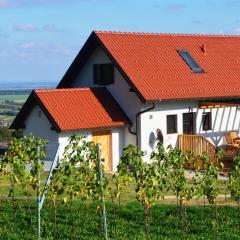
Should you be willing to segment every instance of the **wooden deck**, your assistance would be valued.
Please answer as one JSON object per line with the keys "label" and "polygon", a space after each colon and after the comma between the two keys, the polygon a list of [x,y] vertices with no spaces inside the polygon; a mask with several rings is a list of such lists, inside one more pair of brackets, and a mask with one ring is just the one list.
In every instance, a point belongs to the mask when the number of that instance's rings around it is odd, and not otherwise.
{"label": "wooden deck", "polygon": [[[196,165],[201,168],[203,167],[201,161],[199,160],[199,156],[200,156],[204,153],[206,153],[211,161],[213,162],[217,162],[216,151],[216,146],[211,142],[201,135],[197,135],[179,134],[178,137],[178,147],[181,151],[185,153],[188,152],[192,152],[194,155],[192,162],[188,163],[185,168],[194,168]],[[233,160],[236,155],[236,149],[230,149],[225,146],[222,146],[224,150],[224,155],[222,160],[221,161],[224,165],[223,173],[228,173],[232,168]]]}
{"label": "wooden deck", "polygon": [[233,161],[236,156],[236,151],[233,149],[227,149],[227,147],[226,146],[222,146],[223,150],[224,148],[224,152],[223,159],[221,161],[224,165],[224,172],[229,173],[231,170],[233,166]]}

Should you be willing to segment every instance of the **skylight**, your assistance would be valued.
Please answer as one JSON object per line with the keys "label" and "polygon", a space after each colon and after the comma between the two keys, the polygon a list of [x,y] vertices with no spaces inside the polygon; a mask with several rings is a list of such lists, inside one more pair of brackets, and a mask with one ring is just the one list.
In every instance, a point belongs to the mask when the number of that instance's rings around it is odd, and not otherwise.
{"label": "skylight", "polygon": [[187,50],[178,50],[178,53],[188,65],[191,69],[193,71],[196,73],[203,73],[203,70],[197,63],[190,54]]}

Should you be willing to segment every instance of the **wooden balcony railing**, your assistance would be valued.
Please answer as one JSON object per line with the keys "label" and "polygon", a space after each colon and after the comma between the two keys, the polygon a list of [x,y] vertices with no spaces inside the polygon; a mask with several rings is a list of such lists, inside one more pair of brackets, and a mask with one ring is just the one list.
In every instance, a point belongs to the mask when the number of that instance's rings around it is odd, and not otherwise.
{"label": "wooden balcony railing", "polygon": [[196,158],[196,159],[204,153],[206,153],[210,160],[211,161],[216,161],[216,146],[204,137],[205,136],[199,135],[193,135],[183,134],[179,134],[178,137],[178,147],[181,151],[185,153],[190,151],[191,152],[193,153]]}

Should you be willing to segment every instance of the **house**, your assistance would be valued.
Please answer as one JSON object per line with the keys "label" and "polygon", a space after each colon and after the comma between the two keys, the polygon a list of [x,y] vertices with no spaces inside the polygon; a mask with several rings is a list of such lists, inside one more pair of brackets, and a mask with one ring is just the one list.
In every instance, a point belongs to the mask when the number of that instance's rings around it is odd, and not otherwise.
{"label": "house", "polygon": [[240,36],[214,35],[161,34],[153,33],[98,32],[92,32],[88,39],[59,83],[55,90],[36,90],[32,92],[29,98],[12,124],[12,128],[24,128],[24,134],[32,133],[40,137],[44,137],[57,144],[63,150],[67,143],[67,138],[73,134],[85,135],[90,139],[102,145],[102,152],[107,170],[115,170],[123,147],[129,144],[138,144],[144,153],[144,157],[147,161],[158,137],[162,139],[165,146],[171,144],[182,149],[190,149],[196,152],[213,151],[216,146],[225,144],[224,133],[235,130],[239,133],[240,121],[240,40]]}

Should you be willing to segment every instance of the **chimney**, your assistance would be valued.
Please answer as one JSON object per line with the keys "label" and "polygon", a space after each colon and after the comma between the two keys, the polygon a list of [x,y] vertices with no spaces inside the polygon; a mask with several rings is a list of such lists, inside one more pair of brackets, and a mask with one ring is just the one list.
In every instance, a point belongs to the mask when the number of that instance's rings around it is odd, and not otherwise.
{"label": "chimney", "polygon": [[202,51],[202,52],[206,53],[206,45],[204,44],[200,47]]}

